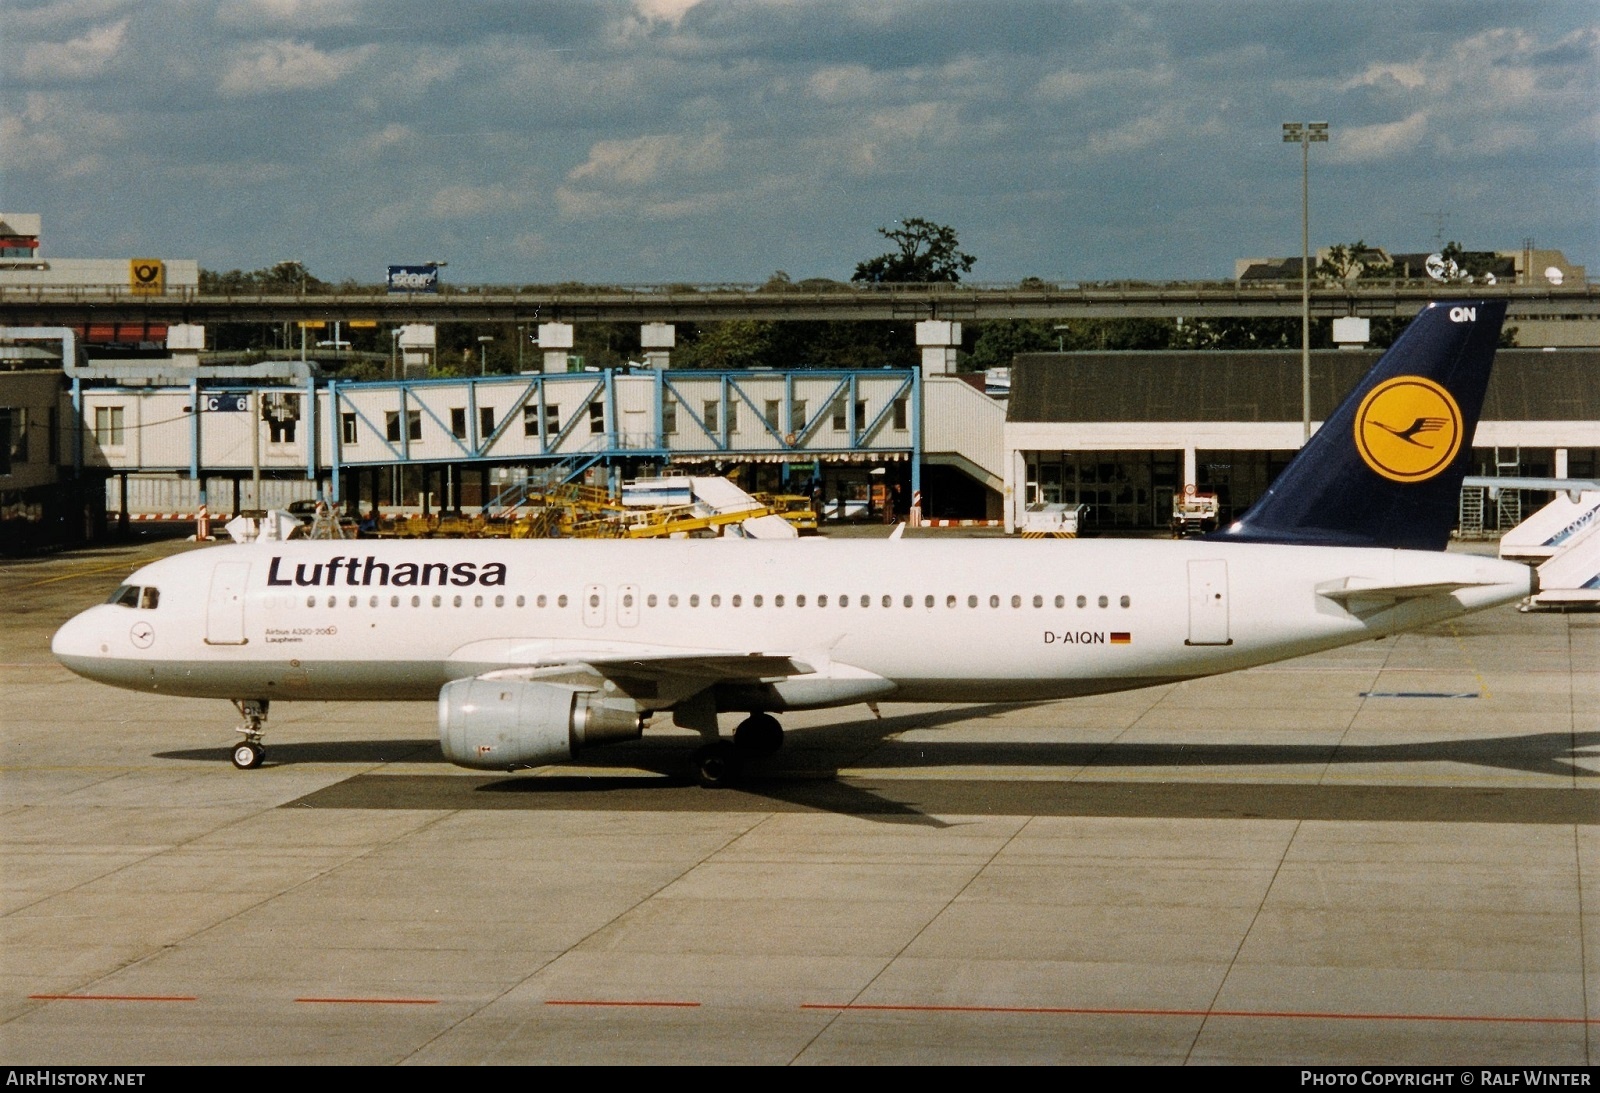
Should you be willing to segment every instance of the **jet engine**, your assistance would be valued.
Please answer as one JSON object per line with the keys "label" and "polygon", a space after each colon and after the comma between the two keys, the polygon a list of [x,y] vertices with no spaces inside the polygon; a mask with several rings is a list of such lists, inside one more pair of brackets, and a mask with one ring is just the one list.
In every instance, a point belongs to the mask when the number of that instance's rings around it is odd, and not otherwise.
{"label": "jet engine", "polygon": [[474,769],[505,770],[569,760],[584,746],[638,738],[643,730],[643,717],[636,712],[605,706],[598,690],[547,682],[474,678],[453,681],[440,690],[438,711],[441,744],[447,760]]}

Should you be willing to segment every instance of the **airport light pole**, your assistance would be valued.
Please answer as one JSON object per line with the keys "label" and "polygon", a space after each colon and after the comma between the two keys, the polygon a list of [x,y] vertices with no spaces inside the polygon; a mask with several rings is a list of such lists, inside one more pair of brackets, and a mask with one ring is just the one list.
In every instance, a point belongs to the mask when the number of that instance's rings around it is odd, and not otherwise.
{"label": "airport light pole", "polygon": [[1299,144],[1302,149],[1302,383],[1303,443],[1311,437],[1310,392],[1309,280],[1309,143],[1326,143],[1328,139],[1328,122],[1284,122],[1282,126],[1282,142]]}

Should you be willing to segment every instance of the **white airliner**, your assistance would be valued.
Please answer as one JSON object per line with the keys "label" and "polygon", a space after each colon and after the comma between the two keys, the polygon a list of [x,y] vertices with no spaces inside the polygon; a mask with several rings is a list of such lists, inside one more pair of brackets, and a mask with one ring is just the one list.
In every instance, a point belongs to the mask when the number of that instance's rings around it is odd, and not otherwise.
{"label": "white airliner", "polygon": [[[773,753],[783,740],[774,712],[880,701],[1006,702],[1088,695],[1208,676],[1363,641],[1521,599],[1535,591],[1531,568],[1492,558],[1444,552],[1505,305],[1465,301],[1428,307],[1240,522],[1206,540],[582,541],[271,541],[193,551],[140,568],[105,603],[78,614],[54,636],[54,654],[79,675],[134,690],[233,700],[245,717],[234,765],[255,768],[271,701],[436,699],[444,755],[465,767],[505,771],[567,760],[591,745],[638,737],[657,712],[706,735],[695,772],[709,786],[735,778],[746,759]],[[718,737],[718,711],[747,712],[730,741]]]}

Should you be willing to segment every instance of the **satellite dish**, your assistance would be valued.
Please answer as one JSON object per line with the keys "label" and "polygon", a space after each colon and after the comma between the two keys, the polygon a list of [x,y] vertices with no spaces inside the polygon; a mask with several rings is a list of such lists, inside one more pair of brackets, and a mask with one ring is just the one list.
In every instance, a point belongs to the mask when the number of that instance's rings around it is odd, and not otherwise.
{"label": "satellite dish", "polygon": [[1433,253],[1428,256],[1425,261],[1425,269],[1429,277],[1436,281],[1444,281],[1448,279],[1448,264],[1441,254]]}
{"label": "satellite dish", "polygon": [[1563,283],[1564,277],[1563,271],[1559,267],[1551,266],[1544,271],[1544,275],[1547,281],[1552,285],[1559,286]]}
{"label": "satellite dish", "polygon": [[1497,280],[1495,276],[1492,272],[1485,272],[1481,277],[1481,283],[1488,285],[1493,285],[1497,283]]}

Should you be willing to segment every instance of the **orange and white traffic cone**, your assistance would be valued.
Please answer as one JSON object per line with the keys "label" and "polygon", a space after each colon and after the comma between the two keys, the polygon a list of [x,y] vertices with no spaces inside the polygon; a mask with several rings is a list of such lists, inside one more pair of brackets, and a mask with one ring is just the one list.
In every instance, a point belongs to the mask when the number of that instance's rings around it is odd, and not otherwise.
{"label": "orange and white traffic cone", "polygon": [[201,504],[196,515],[196,531],[195,535],[196,541],[207,541],[211,540],[210,519],[207,506]]}

